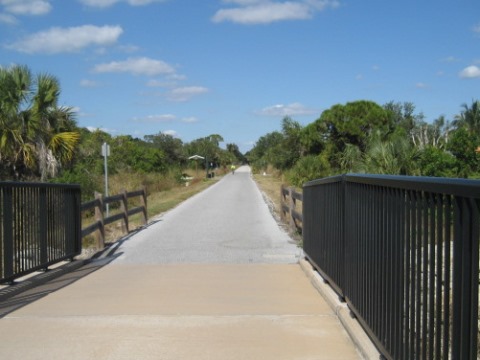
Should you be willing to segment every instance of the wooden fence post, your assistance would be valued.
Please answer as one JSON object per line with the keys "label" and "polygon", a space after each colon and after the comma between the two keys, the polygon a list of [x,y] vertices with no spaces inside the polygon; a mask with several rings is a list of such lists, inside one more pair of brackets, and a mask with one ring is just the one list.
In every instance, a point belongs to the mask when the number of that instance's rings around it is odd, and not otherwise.
{"label": "wooden fence post", "polygon": [[103,196],[101,193],[95,192],[95,198],[97,201],[97,203],[95,207],[95,219],[99,225],[99,229],[96,233],[97,243],[97,245],[99,249],[103,249],[105,246],[105,235],[104,218],[103,211],[104,205],[103,200]]}
{"label": "wooden fence post", "polygon": [[147,187],[143,186],[143,192],[140,201],[141,201],[141,205],[143,208],[143,213],[142,211],[144,223],[146,225],[148,221],[147,210],[147,193],[146,188]]}
{"label": "wooden fence post", "polygon": [[126,234],[130,233],[129,232],[129,228],[128,209],[128,205],[127,192],[124,188],[121,192],[122,196],[122,200],[120,206],[121,211],[123,212],[123,216],[124,220],[122,226],[122,231]]}
{"label": "wooden fence post", "polygon": [[296,225],[293,213],[295,210],[296,205],[296,201],[293,196],[294,189],[291,187],[288,188],[288,192],[289,200],[288,198],[289,204],[288,202],[289,210],[289,222],[290,226],[292,229],[296,229]]}
{"label": "wooden fence post", "polygon": [[284,223],[286,219],[284,208],[283,210],[283,206],[286,202],[286,199],[284,191],[285,187],[285,186],[283,183],[281,186],[280,203],[280,213],[281,219]]}

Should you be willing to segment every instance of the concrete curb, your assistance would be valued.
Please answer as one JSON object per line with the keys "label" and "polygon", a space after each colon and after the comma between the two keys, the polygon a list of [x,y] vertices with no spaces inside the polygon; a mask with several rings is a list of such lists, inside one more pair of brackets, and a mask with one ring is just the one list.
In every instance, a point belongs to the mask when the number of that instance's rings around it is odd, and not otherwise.
{"label": "concrete curb", "polygon": [[58,267],[39,274],[32,274],[28,276],[25,280],[21,280],[14,284],[4,288],[5,289],[0,290],[0,302],[3,302],[14,296],[38,286],[45,284],[47,282],[57,278],[63,275],[76,270],[83,266],[91,260],[76,260]]}
{"label": "concrete curb", "polygon": [[350,315],[350,311],[346,303],[340,302],[338,296],[328,284],[324,282],[324,280],[320,275],[307,260],[301,259],[298,263],[315,288],[322,296],[334,312],[338,317],[354,344],[357,349],[363,358],[368,360],[379,359],[381,355],[356,319],[352,318]]}

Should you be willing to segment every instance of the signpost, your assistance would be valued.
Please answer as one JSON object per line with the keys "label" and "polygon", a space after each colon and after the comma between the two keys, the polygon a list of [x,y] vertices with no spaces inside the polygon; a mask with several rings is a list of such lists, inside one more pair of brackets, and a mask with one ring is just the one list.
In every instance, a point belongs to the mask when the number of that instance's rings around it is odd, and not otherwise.
{"label": "signpost", "polygon": [[[107,157],[110,156],[110,147],[105,141],[102,146],[102,156],[104,156],[104,163],[105,183],[105,197],[108,197],[108,174]],[[109,217],[109,204],[106,204],[106,217]]]}

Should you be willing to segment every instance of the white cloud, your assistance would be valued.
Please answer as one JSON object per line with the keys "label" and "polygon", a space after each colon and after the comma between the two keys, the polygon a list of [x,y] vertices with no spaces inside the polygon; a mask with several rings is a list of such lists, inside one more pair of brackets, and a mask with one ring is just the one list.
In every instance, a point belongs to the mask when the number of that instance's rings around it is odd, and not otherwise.
{"label": "white cloud", "polygon": [[198,119],[195,117],[185,117],[187,118],[183,118],[182,117],[181,122],[186,123],[194,123],[198,122]]}
{"label": "white cloud", "polygon": [[92,126],[88,126],[85,128],[91,132],[101,131],[104,132],[112,134],[118,133],[118,130],[114,129],[105,128],[101,128]]}
{"label": "white cloud", "polygon": [[241,5],[249,5],[256,4],[262,1],[256,0],[223,0],[224,3],[231,3]]}
{"label": "white cloud", "polygon": [[150,79],[146,84],[147,87],[167,87],[172,84],[164,81],[154,79]]}
{"label": "white cloud", "polygon": [[168,79],[176,81],[180,81],[188,79],[187,78],[187,76],[180,74],[170,74],[169,76],[168,74]]}
{"label": "white cloud", "polygon": [[172,136],[173,137],[178,137],[178,132],[174,130],[166,130],[161,132],[163,133],[163,134]]}
{"label": "white cloud", "polygon": [[100,85],[95,81],[87,79],[82,79],[80,82],[80,86],[90,88],[98,87]]}
{"label": "white cloud", "polygon": [[176,116],[172,114],[160,114],[156,115],[149,115],[143,118],[134,118],[133,120],[136,122],[146,122],[150,123],[169,122],[176,120]]}
{"label": "white cloud", "polygon": [[440,60],[443,62],[452,63],[460,61],[461,60],[453,56],[449,56]]}
{"label": "white cloud", "polygon": [[460,72],[459,75],[462,78],[480,78],[480,67],[473,65],[467,67]]}
{"label": "white cloud", "polygon": [[310,115],[316,113],[316,110],[310,109],[299,103],[293,103],[288,105],[280,104],[275,105],[267,107],[259,111],[258,110],[258,114],[266,116],[273,116],[278,117],[293,116]]}
{"label": "white cloud", "polygon": [[185,80],[188,78],[184,75],[173,73],[170,74],[167,74],[165,77],[166,80],[152,79],[149,80],[146,84],[147,87],[155,87],[170,88],[174,88],[178,86],[178,82],[181,81]]}
{"label": "white cloud", "polygon": [[168,92],[167,97],[170,101],[183,102],[190,100],[193,96],[204,94],[208,92],[208,89],[204,87],[198,86],[191,86],[189,87],[181,87],[173,89],[172,90]]}
{"label": "white cloud", "polygon": [[271,0],[228,0],[223,2],[239,5],[239,7],[228,8],[218,10],[212,18],[212,21],[217,23],[225,21],[229,21],[242,24],[266,24],[278,21],[293,20],[302,20],[312,18],[315,13],[330,7],[333,8],[338,6],[339,2],[335,0],[313,0],[291,1],[276,2]]}
{"label": "white cloud", "polygon": [[419,82],[415,84],[415,87],[419,89],[423,89],[428,88],[428,85],[424,83],[420,82]]}
{"label": "white cloud", "polygon": [[8,24],[9,25],[13,25],[18,23],[17,19],[13,16],[14,15],[4,13],[0,13],[0,23]]}
{"label": "white cloud", "polygon": [[130,58],[124,61],[116,61],[108,63],[99,64],[94,67],[93,71],[99,73],[123,73],[121,72],[130,73],[136,75],[142,75],[153,76],[161,74],[170,74],[175,72],[174,68],[168,64],[160,60],[151,59],[149,58],[143,57],[141,58]]}
{"label": "white cloud", "polygon": [[95,45],[100,46],[105,46],[110,45],[116,42],[123,31],[120,26],[106,26],[82,25],[84,26],[66,28],[54,27],[48,30],[32,34],[19,41],[7,46],[9,48],[17,51],[31,54],[36,53],[43,53],[50,54],[70,52],[77,52],[84,48]]}
{"label": "white cloud", "polygon": [[475,25],[472,29],[474,32],[480,35],[480,24],[476,24],[478,25]]}
{"label": "white cloud", "polygon": [[42,0],[0,0],[0,3],[4,8],[6,12],[17,15],[43,15],[48,13],[51,11],[52,7],[48,1]]}
{"label": "white cloud", "polygon": [[126,53],[133,53],[138,51],[139,49],[139,47],[134,45],[122,45],[118,47],[119,51]]}
{"label": "white cloud", "polygon": [[121,2],[124,2],[129,4],[130,5],[135,6],[139,6],[146,5],[157,2],[163,2],[166,0],[80,0],[81,3],[88,6],[101,8],[105,8]]}

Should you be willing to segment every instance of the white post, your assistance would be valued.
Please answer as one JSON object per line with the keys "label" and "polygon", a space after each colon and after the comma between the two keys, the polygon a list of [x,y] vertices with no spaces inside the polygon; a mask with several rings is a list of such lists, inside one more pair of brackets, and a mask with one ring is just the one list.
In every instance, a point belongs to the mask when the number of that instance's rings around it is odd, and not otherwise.
{"label": "white post", "polygon": [[[102,154],[104,157],[104,161],[105,181],[105,198],[108,197],[108,173],[107,158],[110,154],[110,149],[109,145],[105,142],[102,146]],[[109,205],[107,202],[106,207],[106,217],[109,217]]]}

